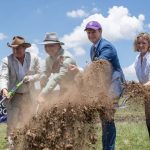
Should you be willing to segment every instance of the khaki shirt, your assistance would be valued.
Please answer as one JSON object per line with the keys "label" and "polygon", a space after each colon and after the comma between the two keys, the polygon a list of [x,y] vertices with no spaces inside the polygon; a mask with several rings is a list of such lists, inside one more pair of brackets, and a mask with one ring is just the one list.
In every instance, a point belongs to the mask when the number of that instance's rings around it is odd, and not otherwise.
{"label": "khaki shirt", "polygon": [[74,78],[75,74],[73,72],[69,71],[68,70],[68,66],[71,64],[76,65],[76,63],[71,54],[68,52],[62,49],[60,49],[59,53],[57,57],[58,58],[54,58],[50,56],[47,57],[46,60],[45,68],[44,73],[42,76],[45,76],[48,80],[47,84],[46,85],[42,90],[41,93],[42,95],[46,95],[50,93],[57,85],[58,83],[60,87],[60,90],[62,90],[68,87],[74,80]]}

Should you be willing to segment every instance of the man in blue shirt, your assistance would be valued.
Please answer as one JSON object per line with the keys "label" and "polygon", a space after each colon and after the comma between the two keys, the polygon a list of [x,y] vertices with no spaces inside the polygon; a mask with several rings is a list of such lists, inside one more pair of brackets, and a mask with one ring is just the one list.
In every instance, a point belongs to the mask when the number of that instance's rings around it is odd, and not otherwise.
{"label": "man in blue shirt", "polygon": [[[93,44],[91,48],[90,53],[91,59],[92,61],[99,60],[103,59],[108,61],[112,66],[112,80],[109,96],[110,94],[112,99],[116,99],[120,97],[122,93],[122,84],[124,81],[124,77],[119,61],[115,47],[108,41],[102,38],[102,26],[96,21],[92,21],[88,22],[85,28],[88,38]],[[115,148],[116,130],[114,119],[110,120],[106,119],[108,118],[103,118],[102,121],[102,138],[103,150],[114,150]],[[115,115],[113,114],[112,114],[113,116]]]}

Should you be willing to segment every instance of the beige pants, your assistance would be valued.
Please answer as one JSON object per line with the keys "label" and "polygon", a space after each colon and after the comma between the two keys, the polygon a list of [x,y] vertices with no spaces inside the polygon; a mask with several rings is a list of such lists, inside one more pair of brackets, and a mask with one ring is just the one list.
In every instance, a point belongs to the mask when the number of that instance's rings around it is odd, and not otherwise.
{"label": "beige pants", "polygon": [[13,98],[8,102],[8,101],[6,102],[7,112],[7,126],[8,124],[7,131],[7,135],[11,135],[9,134],[14,131],[14,129],[18,128],[22,128],[29,120],[32,115],[32,111],[33,107],[31,99],[29,94],[15,94]]}

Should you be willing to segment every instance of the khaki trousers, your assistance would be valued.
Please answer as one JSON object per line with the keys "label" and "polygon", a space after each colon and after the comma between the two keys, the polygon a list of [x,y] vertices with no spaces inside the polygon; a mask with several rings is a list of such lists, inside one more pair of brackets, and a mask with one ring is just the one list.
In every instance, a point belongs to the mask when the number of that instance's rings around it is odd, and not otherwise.
{"label": "khaki trousers", "polygon": [[14,130],[14,129],[18,128],[22,128],[29,120],[31,118],[33,111],[32,113],[33,108],[32,101],[29,94],[28,93],[22,94],[18,94],[16,93],[13,98],[9,101],[6,101],[7,115],[7,135],[10,135]]}

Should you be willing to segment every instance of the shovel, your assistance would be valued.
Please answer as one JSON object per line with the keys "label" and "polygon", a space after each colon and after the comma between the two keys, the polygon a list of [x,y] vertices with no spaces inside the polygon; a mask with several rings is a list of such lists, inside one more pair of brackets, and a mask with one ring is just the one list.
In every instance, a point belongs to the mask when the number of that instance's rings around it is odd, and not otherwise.
{"label": "shovel", "polygon": [[[8,94],[11,98],[12,97],[18,89],[20,87],[21,87],[24,82],[23,80],[19,82]],[[3,103],[4,100],[8,98],[7,97],[3,97],[1,101],[0,102],[1,103]]]}
{"label": "shovel", "polygon": [[127,108],[127,107],[126,103],[129,98],[130,97],[128,97],[124,98],[124,99],[120,105],[116,106],[116,109],[122,109]]}
{"label": "shovel", "polygon": [[39,108],[40,104],[38,103],[36,108],[36,112],[35,116],[37,117],[39,112]]}

